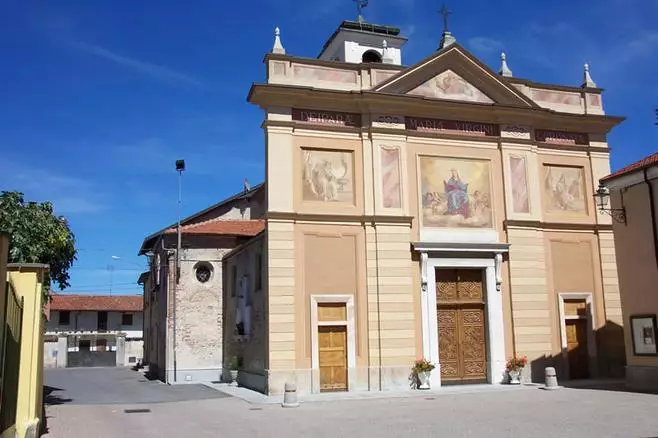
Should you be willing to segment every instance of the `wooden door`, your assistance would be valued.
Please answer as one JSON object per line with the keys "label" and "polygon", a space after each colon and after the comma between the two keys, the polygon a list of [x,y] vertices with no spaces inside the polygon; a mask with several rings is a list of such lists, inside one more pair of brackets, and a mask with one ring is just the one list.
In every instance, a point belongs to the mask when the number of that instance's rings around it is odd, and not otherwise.
{"label": "wooden door", "polygon": [[347,391],[347,331],[346,326],[319,326],[318,331],[319,359],[320,379],[320,392],[339,391]]}
{"label": "wooden door", "polygon": [[569,369],[569,379],[579,379],[589,377],[589,363],[587,339],[587,319],[567,319],[565,323],[567,342],[567,350]]}
{"label": "wooden door", "polygon": [[481,270],[436,269],[436,288],[439,343],[439,357],[442,382],[447,384],[454,383],[478,383],[487,381],[486,340],[483,278]]}

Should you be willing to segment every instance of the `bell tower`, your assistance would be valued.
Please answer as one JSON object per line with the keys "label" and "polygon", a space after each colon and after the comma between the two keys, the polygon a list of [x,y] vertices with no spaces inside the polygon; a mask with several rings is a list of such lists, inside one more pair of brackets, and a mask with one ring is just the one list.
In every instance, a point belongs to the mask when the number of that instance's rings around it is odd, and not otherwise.
{"label": "bell tower", "polygon": [[[407,38],[400,35],[400,28],[373,24],[365,22],[361,14],[361,8],[359,8],[359,21],[343,21],[324,45],[317,59],[354,63],[383,63],[397,65],[402,65],[401,48],[407,42]],[[357,4],[363,5],[363,2]]]}

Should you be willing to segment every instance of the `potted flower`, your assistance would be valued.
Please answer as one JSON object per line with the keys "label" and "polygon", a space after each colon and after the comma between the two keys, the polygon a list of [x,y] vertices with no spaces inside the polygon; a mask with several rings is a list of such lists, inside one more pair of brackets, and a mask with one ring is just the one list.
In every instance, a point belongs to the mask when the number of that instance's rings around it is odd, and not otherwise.
{"label": "potted flower", "polygon": [[242,358],[238,356],[233,356],[231,359],[229,366],[230,366],[230,374],[231,382],[229,382],[233,385],[237,385],[238,370],[242,365]]}
{"label": "potted flower", "polygon": [[432,363],[423,358],[416,360],[416,361],[413,367],[413,371],[417,378],[420,384],[417,389],[430,389],[430,376],[431,372],[435,367]]}
{"label": "potted flower", "polygon": [[517,385],[521,383],[520,380],[520,375],[523,369],[527,364],[527,358],[528,357],[524,356],[520,358],[515,355],[509,359],[506,366],[506,370],[509,376],[509,383]]}

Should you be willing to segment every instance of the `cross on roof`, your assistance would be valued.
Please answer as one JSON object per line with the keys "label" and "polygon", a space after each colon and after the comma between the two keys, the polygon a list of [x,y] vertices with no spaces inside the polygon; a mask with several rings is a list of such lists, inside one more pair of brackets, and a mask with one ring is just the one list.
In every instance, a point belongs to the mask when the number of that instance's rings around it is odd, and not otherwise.
{"label": "cross on roof", "polygon": [[445,3],[439,11],[440,15],[442,15],[444,24],[444,32],[448,32],[449,31],[448,24],[448,18],[451,13],[452,15],[452,12],[447,8]]}
{"label": "cross on roof", "polygon": [[363,22],[364,20],[362,13],[364,8],[368,5],[368,0],[353,0],[356,4],[358,17],[357,20],[359,22]]}

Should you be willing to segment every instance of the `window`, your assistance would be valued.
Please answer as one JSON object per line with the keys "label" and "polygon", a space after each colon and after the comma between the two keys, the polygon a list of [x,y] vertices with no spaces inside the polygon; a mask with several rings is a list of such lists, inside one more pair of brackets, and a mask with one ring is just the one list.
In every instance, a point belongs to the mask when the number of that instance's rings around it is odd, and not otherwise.
{"label": "window", "polygon": [[127,326],[129,326],[133,325],[133,314],[127,313],[123,313],[122,316],[122,325]]}
{"label": "window", "polygon": [[69,325],[70,323],[70,311],[60,311],[59,314],[59,325]]}
{"label": "window", "polygon": [[200,283],[206,283],[211,279],[213,270],[212,265],[206,262],[200,262],[196,264],[194,269],[196,278]]}
{"label": "window", "polygon": [[256,254],[256,260],[255,285],[255,290],[258,291],[262,290],[262,254],[258,253],[260,254]]}

